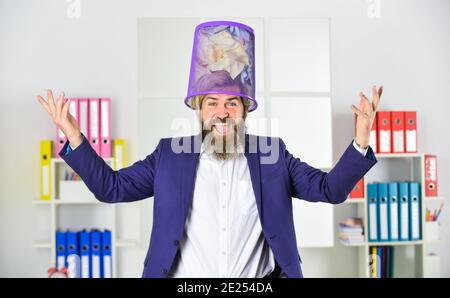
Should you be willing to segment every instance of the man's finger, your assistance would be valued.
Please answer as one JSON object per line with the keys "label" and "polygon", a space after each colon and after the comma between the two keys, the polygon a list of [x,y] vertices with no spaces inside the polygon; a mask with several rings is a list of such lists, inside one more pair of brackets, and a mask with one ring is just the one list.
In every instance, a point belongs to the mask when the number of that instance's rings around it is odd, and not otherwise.
{"label": "man's finger", "polygon": [[52,91],[49,89],[47,89],[48,102],[49,104],[50,109],[52,112],[53,114],[55,111],[55,104]]}
{"label": "man's finger", "polygon": [[68,114],[68,112],[70,104],[70,100],[68,99],[63,105],[62,110],[61,117],[66,118],[67,118]]}
{"label": "man's finger", "polygon": [[51,112],[48,104],[45,100],[45,99],[40,96],[35,97],[37,98],[40,103],[49,114],[51,115]]}
{"label": "man's finger", "polygon": [[381,97],[382,92],[383,90],[381,85],[376,92],[377,95],[372,104],[374,112],[375,111],[379,108],[378,107]]}
{"label": "man's finger", "polygon": [[356,107],[356,106],[352,104],[351,107],[352,111],[359,116],[362,116],[363,114],[363,112]]}
{"label": "man's finger", "polygon": [[58,99],[57,104],[56,111],[57,109],[57,116],[58,118],[61,117],[62,109],[62,107],[64,103],[64,92],[61,92]]}
{"label": "man's finger", "polygon": [[361,101],[363,105],[363,111],[368,113],[369,115],[372,111],[372,106],[369,100],[364,94],[363,92],[360,92],[359,95],[361,99]]}

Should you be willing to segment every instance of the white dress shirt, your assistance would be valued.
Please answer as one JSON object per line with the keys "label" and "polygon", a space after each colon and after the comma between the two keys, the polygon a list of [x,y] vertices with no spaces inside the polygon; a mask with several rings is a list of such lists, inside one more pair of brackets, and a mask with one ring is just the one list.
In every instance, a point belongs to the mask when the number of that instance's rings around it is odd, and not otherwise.
{"label": "white dress shirt", "polygon": [[234,159],[223,161],[219,161],[205,152],[202,145],[197,171],[192,205],[187,216],[184,235],[180,243],[180,250],[173,267],[171,277],[263,277],[272,272],[275,267],[275,260],[272,252],[264,237],[259,217],[246,157],[241,153]]}
{"label": "white dress shirt", "polygon": [[[180,248],[169,276],[178,278],[183,277],[244,277],[248,278],[263,277],[271,273],[275,267],[274,254],[265,240],[260,222],[246,158],[244,154],[240,154],[233,160],[220,161],[207,154],[202,145],[196,176],[192,205],[187,216],[183,238],[180,243]],[[368,149],[359,149],[354,140],[353,145],[355,149],[365,156]]]}

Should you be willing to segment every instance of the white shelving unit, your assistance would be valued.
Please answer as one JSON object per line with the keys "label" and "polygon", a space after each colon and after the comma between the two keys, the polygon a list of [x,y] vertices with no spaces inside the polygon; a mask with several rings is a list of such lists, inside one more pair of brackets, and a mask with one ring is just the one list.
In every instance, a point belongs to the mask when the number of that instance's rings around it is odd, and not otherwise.
{"label": "white shelving unit", "polygon": [[[48,267],[55,267],[56,259],[56,253],[55,234],[57,230],[69,230],[77,231],[84,228],[88,230],[95,228],[101,230],[107,229],[112,231],[112,251],[113,277],[118,277],[118,260],[118,249],[134,247],[139,244],[140,239],[124,239],[118,238],[119,231],[117,221],[117,214],[120,206],[116,204],[108,204],[89,198],[79,198],[79,200],[61,200],[59,197],[59,182],[63,177],[64,169],[71,169],[62,158],[51,158],[51,175],[52,191],[50,200],[45,200],[35,199],[31,201],[33,205],[50,208],[50,219],[48,229],[48,239],[34,241],[31,246],[36,249],[48,249],[51,256],[51,262]],[[105,158],[104,160],[113,168],[114,158]],[[81,210],[74,210],[80,207],[83,214],[78,213]],[[68,217],[64,219],[64,214]],[[100,219],[96,219],[99,214]],[[107,216],[101,216],[106,214],[107,212]],[[85,213],[93,213],[91,214],[84,214]]]}
{"label": "white shelving unit", "polygon": [[[365,199],[348,199],[345,204],[355,204],[357,207],[357,216],[363,218],[365,235],[365,243],[349,245],[339,242],[345,246],[357,248],[358,258],[358,273],[360,277],[370,277],[369,266],[369,248],[372,246],[394,246],[394,277],[427,277],[426,266],[426,257],[429,252],[433,252],[441,242],[440,240],[426,240],[425,223],[426,207],[433,202],[440,202],[445,199],[442,197],[425,197],[425,167],[424,154],[419,153],[385,154],[375,153],[378,163],[365,175],[364,180]],[[367,188],[367,184],[378,182],[392,182],[394,181],[413,181],[420,182],[421,186],[421,240],[411,241],[379,242],[369,242],[367,232],[368,223]]]}

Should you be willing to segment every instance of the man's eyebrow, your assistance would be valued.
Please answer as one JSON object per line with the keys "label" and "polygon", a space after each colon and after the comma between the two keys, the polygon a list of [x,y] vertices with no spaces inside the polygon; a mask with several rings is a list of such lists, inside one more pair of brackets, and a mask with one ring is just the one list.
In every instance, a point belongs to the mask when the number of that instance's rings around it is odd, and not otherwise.
{"label": "man's eyebrow", "polygon": [[[234,97],[226,99],[229,101],[233,100],[237,100],[240,98],[236,97]],[[212,97],[208,96],[206,99],[218,100],[218,98],[214,97]]]}

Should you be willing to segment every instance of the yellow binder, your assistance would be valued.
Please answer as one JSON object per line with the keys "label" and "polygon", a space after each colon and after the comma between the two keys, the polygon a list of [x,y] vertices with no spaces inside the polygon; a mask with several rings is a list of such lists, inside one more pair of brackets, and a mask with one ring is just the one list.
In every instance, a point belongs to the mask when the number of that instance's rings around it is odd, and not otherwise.
{"label": "yellow binder", "polygon": [[52,189],[51,180],[51,167],[52,145],[52,140],[41,140],[40,145],[40,200],[51,200],[51,187]]}
{"label": "yellow binder", "polygon": [[124,167],[125,165],[125,157],[124,159],[125,153],[125,141],[122,139],[116,139],[114,140],[113,141],[113,150],[114,166],[114,170],[118,170]]}
{"label": "yellow binder", "polygon": [[378,271],[377,273],[378,262],[377,257],[378,259],[377,251],[377,247],[371,247],[370,250],[371,250],[370,259],[371,264],[370,269],[371,269],[370,276],[373,278],[377,278]]}

